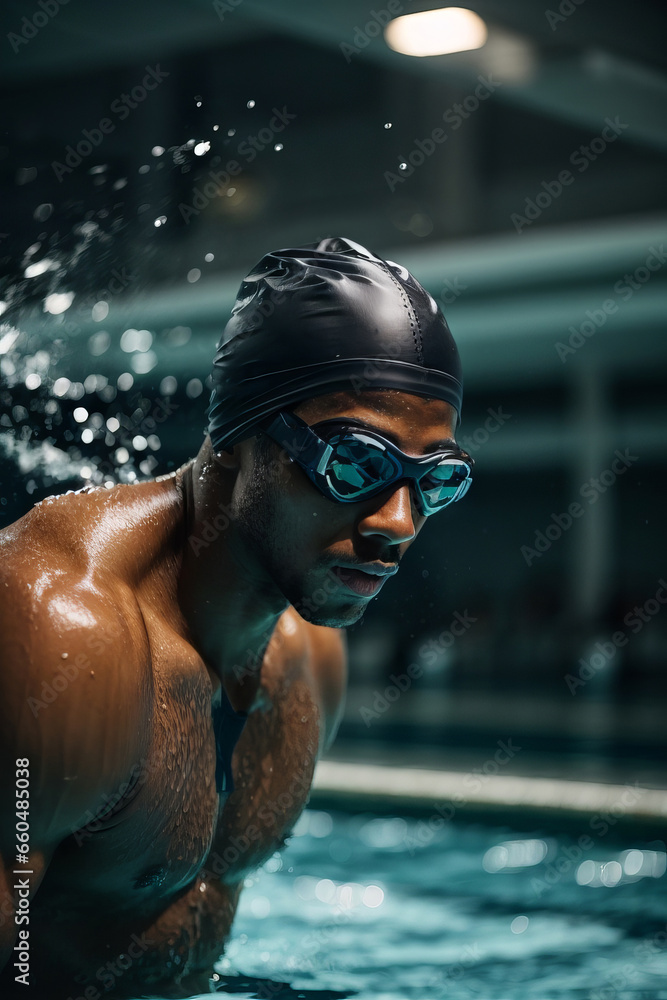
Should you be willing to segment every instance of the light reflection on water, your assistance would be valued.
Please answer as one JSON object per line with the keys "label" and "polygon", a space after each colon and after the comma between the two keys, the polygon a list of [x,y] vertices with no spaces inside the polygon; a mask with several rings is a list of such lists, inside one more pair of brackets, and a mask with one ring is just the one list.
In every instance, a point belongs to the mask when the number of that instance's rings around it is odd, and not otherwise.
{"label": "light reflection on water", "polygon": [[[576,838],[533,831],[522,834],[479,824],[445,824],[419,840],[423,822],[414,818],[358,816],[309,810],[305,812],[281,858],[276,856],[246,883],[227,953],[217,965],[220,990],[240,997],[327,998],[355,996],[358,1000],[469,1000],[665,1000],[667,996],[667,903],[664,873],[664,844],[618,843],[599,838],[583,853]],[[577,873],[590,863],[597,871],[615,863],[624,877],[583,883]]]}

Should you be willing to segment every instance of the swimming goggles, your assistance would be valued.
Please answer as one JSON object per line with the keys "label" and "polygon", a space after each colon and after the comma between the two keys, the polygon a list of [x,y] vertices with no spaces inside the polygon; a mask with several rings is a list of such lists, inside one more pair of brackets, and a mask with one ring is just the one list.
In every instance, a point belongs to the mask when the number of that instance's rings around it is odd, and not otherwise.
{"label": "swimming goggles", "polygon": [[[410,480],[421,513],[426,516],[436,513],[464,496],[471,484],[474,461],[466,452],[452,448],[416,458],[405,454],[392,443],[376,432],[358,428],[339,418],[318,422],[311,427],[293,413],[282,411],[259,426],[288,453],[291,461],[295,461],[324,496],[338,502],[357,502],[374,496],[401,480]],[[315,428],[326,428],[323,433],[316,433]]]}

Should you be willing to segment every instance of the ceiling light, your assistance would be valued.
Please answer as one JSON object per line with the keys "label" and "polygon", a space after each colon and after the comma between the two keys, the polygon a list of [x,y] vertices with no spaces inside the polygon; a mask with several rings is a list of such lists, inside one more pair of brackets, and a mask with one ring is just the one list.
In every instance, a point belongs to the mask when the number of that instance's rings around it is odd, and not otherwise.
{"label": "ceiling light", "polygon": [[385,28],[384,37],[390,48],[403,54],[420,57],[446,54],[479,48],[484,45],[488,34],[486,25],[479,15],[468,9],[457,7],[449,7],[413,13],[393,19]]}

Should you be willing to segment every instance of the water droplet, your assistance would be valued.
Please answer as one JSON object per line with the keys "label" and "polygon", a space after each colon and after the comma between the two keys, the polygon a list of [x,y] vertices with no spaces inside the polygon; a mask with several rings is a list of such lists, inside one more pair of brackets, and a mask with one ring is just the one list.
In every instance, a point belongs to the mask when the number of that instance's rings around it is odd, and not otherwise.
{"label": "water droplet", "polygon": [[194,154],[197,156],[201,156],[210,150],[211,143],[207,140],[208,141],[201,141],[196,144],[194,148]]}
{"label": "water droplet", "polygon": [[189,283],[193,283],[197,281],[201,276],[201,270],[197,268],[193,268],[187,272],[187,280]]}
{"label": "water droplet", "polygon": [[100,331],[100,332],[91,336],[88,342],[88,348],[91,355],[98,356],[104,354],[110,345],[110,335],[105,331]]}
{"label": "water droplet", "polygon": [[402,170],[406,170],[407,168],[407,163],[403,162],[399,164],[399,169]]}
{"label": "water droplet", "polygon": [[251,109],[255,107],[255,101],[253,100],[249,100],[247,103],[247,108]]}
{"label": "water droplet", "polygon": [[213,131],[218,131],[219,129],[219,124],[218,126],[217,124],[213,126]]}
{"label": "water droplet", "polygon": [[282,143],[276,143],[274,146],[274,150],[276,151],[280,151],[284,148]]}
{"label": "water droplet", "polygon": [[107,301],[100,300],[92,308],[91,313],[92,321],[101,322],[108,316],[109,308]]}
{"label": "water droplet", "polygon": [[384,128],[386,129],[390,129],[392,127],[392,123],[390,122],[388,122],[384,124]]}
{"label": "water droplet", "polygon": [[159,145],[157,145],[152,148],[151,152],[154,157],[158,157],[164,154],[165,148]]}
{"label": "water droplet", "polygon": [[57,266],[56,262],[46,258],[42,260],[31,264],[26,267],[24,271],[24,278],[31,278],[36,277],[50,270],[54,270]]}
{"label": "water droplet", "polygon": [[154,221],[154,226],[157,228],[164,225],[167,221],[167,217],[163,215],[159,217],[157,217]]}
{"label": "water droplet", "polygon": [[41,222],[45,221],[49,218],[53,211],[53,205],[49,203],[43,203],[36,208],[33,215],[34,219]]}
{"label": "water droplet", "polygon": [[148,164],[144,164],[138,169],[138,173],[143,175],[144,174],[148,173],[150,171],[150,167]]}
{"label": "water droplet", "polygon": [[68,310],[72,303],[75,293],[71,292],[66,292],[62,293],[53,293],[45,297],[43,310],[53,315],[58,315]]}
{"label": "water droplet", "polygon": [[204,258],[206,262],[211,262],[214,260],[214,256],[216,256],[212,253],[206,253]]}
{"label": "water droplet", "polygon": [[153,340],[153,336],[149,330],[137,330],[133,328],[129,328],[121,334],[120,343],[121,350],[127,353],[131,353],[135,351],[144,352],[148,351],[152,344]]}

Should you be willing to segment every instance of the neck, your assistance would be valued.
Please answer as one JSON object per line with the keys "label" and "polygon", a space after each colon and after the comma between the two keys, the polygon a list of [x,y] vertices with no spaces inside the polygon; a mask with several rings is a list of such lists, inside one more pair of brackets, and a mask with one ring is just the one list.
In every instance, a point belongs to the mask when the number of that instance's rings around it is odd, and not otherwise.
{"label": "neck", "polygon": [[178,600],[193,644],[206,663],[227,685],[252,686],[257,683],[265,650],[280,617],[289,605],[268,576],[249,546],[238,534],[230,511],[236,471],[223,467],[217,462],[207,439],[197,457],[178,471],[177,476],[183,511],[183,552],[178,585]]}

